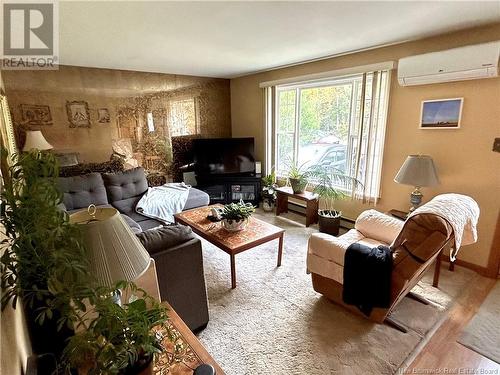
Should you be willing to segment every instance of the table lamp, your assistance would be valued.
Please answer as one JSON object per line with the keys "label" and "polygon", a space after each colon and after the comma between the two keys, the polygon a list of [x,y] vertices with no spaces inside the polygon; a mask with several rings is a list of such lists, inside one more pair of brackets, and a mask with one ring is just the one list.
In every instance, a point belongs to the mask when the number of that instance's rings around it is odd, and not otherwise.
{"label": "table lamp", "polygon": [[89,209],[80,211],[70,215],[70,222],[81,225],[84,243],[89,259],[91,272],[102,286],[112,286],[117,282],[122,280],[133,281],[146,272],[150,264],[150,256],[116,209],[112,208],[97,208],[92,204]]}
{"label": "table lamp", "polygon": [[23,149],[26,152],[35,149],[42,150],[40,151],[53,149],[53,146],[49,143],[47,141],[40,130],[36,130],[32,131],[26,131],[26,138],[25,143]]}
{"label": "table lamp", "polygon": [[410,212],[414,211],[421,203],[423,195],[420,190],[421,187],[435,186],[439,184],[439,180],[434,163],[431,157],[427,155],[409,155],[401,167],[394,179],[395,182],[402,184],[414,186],[415,188],[411,194],[410,200],[411,204]]}

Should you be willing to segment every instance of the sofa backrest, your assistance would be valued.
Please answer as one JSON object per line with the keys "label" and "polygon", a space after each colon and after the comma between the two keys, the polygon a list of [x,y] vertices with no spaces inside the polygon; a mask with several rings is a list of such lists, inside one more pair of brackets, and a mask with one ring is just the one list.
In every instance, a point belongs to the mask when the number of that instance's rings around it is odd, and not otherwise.
{"label": "sofa backrest", "polygon": [[99,205],[103,205],[108,204],[108,201],[106,191],[103,180],[100,173],[92,173],[84,175],[71,177],[60,177],[58,180],[58,190],[63,193],[63,202],[67,211],[70,211],[83,208],[87,208],[90,204]]}
{"label": "sofa backrest", "polygon": [[119,211],[124,212],[135,210],[135,206],[140,198],[148,189],[148,184],[143,167],[139,167],[116,173],[105,173],[101,175],[103,179],[108,197],[109,203],[116,207]]}

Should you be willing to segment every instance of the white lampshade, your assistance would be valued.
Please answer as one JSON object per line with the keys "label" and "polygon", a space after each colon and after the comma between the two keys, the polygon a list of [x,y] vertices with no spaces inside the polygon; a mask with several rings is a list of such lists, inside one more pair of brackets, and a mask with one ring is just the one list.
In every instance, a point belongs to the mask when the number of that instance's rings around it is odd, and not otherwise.
{"label": "white lampshade", "polygon": [[80,211],[70,215],[70,222],[80,224],[82,229],[84,244],[88,254],[92,273],[102,285],[111,286],[121,280],[133,281],[143,274],[148,268],[150,264],[150,256],[138,239],[116,209],[112,208],[97,208],[94,216],[89,213],[90,209]]}
{"label": "white lampshade", "polygon": [[44,150],[49,150],[54,147],[49,143],[47,141],[40,130],[34,131],[26,131],[26,140],[22,151],[29,151],[33,149]]}
{"label": "white lampshade", "polygon": [[434,186],[439,184],[439,180],[434,163],[431,157],[427,155],[409,155],[401,167],[394,179],[395,182],[412,186],[419,187]]}

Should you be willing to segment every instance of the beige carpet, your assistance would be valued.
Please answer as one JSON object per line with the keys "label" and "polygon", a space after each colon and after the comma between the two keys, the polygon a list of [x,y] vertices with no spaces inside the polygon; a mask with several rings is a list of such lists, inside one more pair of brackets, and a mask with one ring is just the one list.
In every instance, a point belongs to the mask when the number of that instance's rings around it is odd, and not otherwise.
{"label": "beige carpet", "polygon": [[[282,267],[276,268],[277,240],[236,255],[237,289],[231,290],[229,255],[203,240],[204,265],[210,304],[210,321],[207,328],[199,334],[200,340],[228,375],[257,374],[385,374],[394,373],[412,353],[444,316],[444,312],[472,277],[473,272],[457,267],[454,273],[442,268],[439,291],[431,286],[432,275],[428,275],[414,290],[435,303],[427,306],[405,297],[392,316],[411,329],[405,334],[387,326],[374,324],[332,303],[313,290],[310,278],[306,273],[306,253],[308,236],[317,229],[309,228],[290,220],[260,211],[255,216],[286,229]],[[291,214],[286,214],[302,223],[304,219]]]}
{"label": "beige carpet", "polygon": [[481,306],[478,312],[469,323],[466,327],[461,337],[458,341],[465,346],[500,364],[500,281],[497,281],[495,286],[491,291],[486,299]]}

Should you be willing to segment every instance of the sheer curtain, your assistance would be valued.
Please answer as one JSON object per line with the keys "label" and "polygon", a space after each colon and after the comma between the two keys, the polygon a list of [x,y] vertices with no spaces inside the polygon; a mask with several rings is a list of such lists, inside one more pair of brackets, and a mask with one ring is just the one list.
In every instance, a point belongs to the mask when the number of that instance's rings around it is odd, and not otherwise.
{"label": "sheer curtain", "polygon": [[385,132],[387,115],[388,101],[388,94],[390,79],[390,71],[376,71],[363,74],[362,85],[356,119],[356,126],[353,127],[353,136],[356,141],[356,145],[353,150],[352,155],[354,162],[352,166],[351,176],[356,178],[361,182],[362,186],[357,189],[352,188],[352,196],[365,202],[369,202],[376,203],[380,196],[380,188]]}

